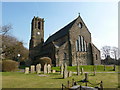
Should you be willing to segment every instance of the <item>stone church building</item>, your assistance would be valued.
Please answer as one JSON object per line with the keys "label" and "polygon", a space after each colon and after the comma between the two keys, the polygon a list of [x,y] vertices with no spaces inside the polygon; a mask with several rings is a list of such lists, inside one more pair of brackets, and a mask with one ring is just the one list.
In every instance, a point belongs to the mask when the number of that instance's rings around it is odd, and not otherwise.
{"label": "stone church building", "polygon": [[39,57],[43,57],[46,56],[51,58],[53,66],[60,66],[61,64],[66,62],[68,64],[66,65],[74,66],[78,63],[81,65],[96,65],[101,64],[100,56],[100,52],[94,44],[92,43],[91,38],[91,34],[88,29],[87,27],[80,16],[79,14],[79,16],[67,25],[52,35],[45,41],[44,40],[44,20],[43,18],[35,17],[32,19],[31,28],[31,36],[29,48],[29,58],[34,62],[35,59]]}

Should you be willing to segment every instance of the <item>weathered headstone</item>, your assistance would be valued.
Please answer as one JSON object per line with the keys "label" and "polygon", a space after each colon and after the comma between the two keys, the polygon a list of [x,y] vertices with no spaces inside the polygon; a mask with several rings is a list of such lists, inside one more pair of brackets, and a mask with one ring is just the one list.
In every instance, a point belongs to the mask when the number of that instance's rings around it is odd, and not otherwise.
{"label": "weathered headstone", "polygon": [[82,66],[81,71],[81,75],[85,74],[84,73],[84,70]]}
{"label": "weathered headstone", "polygon": [[68,77],[67,65],[65,62],[64,66],[63,77],[64,79]]}
{"label": "weathered headstone", "polygon": [[46,72],[51,73],[51,66],[52,65],[48,64],[47,69],[48,71]]}
{"label": "weathered headstone", "polygon": [[61,76],[63,74],[64,66],[62,63],[60,70],[61,68],[60,74],[61,72]]}
{"label": "weathered headstone", "polygon": [[68,71],[68,77],[71,77],[72,75],[72,71]]}
{"label": "weathered headstone", "polygon": [[80,75],[80,72],[79,63],[77,63],[77,75]]}
{"label": "weathered headstone", "polygon": [[116,65],[113,65],[113,71],[116,71]]}
{"label": "weathered headstone", "polygon": [[31,65],[31,73],[35,73],[35,66],[33,65]]}
{"label": "weathered headstone", "polygon": [[56,70],[52,70],[52,73],[56,73]]}
{"label": "weathered headstone", "polygon": [[65,62],[64,66],[64,70],[67,70],[67,64]]}
{"label": "weathered headstone", "polygon": [[44,67],[44,71],[43,71],[45,75],[47,72],[47,64],[45,64]]}
{"label": "weathered headstone", "polygon": [[29,67],[25,67],[25,74],[29,74]]}
{"label": "weathered headstone", "polygon": [[41,64],[37,64],[36,66],[36,70],[37,74],[41,73]]}

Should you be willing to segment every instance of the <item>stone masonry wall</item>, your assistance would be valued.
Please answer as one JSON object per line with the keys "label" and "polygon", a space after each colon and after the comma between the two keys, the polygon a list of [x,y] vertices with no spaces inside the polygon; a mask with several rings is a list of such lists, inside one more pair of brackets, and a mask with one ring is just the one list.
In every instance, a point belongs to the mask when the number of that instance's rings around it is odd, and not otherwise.
{"label": "stone masonry wall", "polygon": [[[81,62],[79,63],[82,64],[86,65],[87,63],[87,58],[88,60],[87,53],[88,52],[76,52],[76,40],[78,40],[78,37],[79,35],[84,37],[84,39],[87,43],[87,49],[88,47],[88,43],[91,43],[91,34],[86,27],[82,20],[78,18],[78,19],[71,29],[69,35],[70,33],[70,39],[72,51],[72,66],[76,65],[76,63],[77,59]],[[79,28],[78,25],[81,21],[82,25],[82,28]],[[76,60],[76,53],[79,54],[77,58]]]}

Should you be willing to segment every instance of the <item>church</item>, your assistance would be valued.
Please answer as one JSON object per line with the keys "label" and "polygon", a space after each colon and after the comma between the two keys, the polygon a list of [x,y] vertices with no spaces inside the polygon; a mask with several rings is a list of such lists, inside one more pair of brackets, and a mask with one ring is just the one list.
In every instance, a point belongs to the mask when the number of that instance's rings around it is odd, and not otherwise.
{"label": "church", "polygon": [[53,67],[54,66],[61,66],[61,64],[65,63],[70,66],[76,66],[78,62],[80,66],[81,65],[97,65],[101,64],[100,54],[100,50],[92,43],[91,38],[91,34],[88,29],[81,17],[80,14],[79,16],[67,25],[62,28],[52,35],[48,37],[48,38],[45,42],[44,39],[44,19],[42,18],[36,17],[34,16],[33,20],[32,18],[31,29],[31,37],[29,45],[29,56],[30,60],[34,62],[35,59],[36,61],[36,58],[44,57],[48,57],[51,58]]}

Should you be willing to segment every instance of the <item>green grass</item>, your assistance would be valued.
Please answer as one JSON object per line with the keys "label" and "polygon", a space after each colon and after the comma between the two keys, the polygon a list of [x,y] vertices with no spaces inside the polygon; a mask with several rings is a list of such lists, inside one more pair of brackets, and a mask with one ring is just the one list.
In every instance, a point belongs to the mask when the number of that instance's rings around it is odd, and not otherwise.
{"label": "green grass", "polygon": [[[47,77],[41,77],[36,74],[31,74],[25,75],[24,73],[20,72],[2,72],[2,84],[3,82],[2,87],[5,88],[61,88],[61,84],[64,83],[62,84],[67,85],[67,81],[70,80],[71,83],[73,77],[76,80],[74,81],[79,81],[83,79],[84,79],[84,75],[79,75],[81,76],[74,75],[71,77],[64,79],[62,79],[62,75],[58,74],[60,73],[51,74],[47,74],[46,73]],[[118,74],[116,73],[100,73],[96,74],[96,76],[91,75],[93,74],[89,74],[89,78],[88,78],[91,83],[100,83],[98,82],[103,81],[103,84],[104,88],[117,88],[118,86]],[[91,86],[90,84],[89,86]]]}
{"label": "green grass", "polygon": [[[116,72],[114,71],[113,70],[113,66],[108,65],[106,66],[106,70],[104,71],[104,66],[102,65],[96,65],[96,71],[98,72],[112,72],[110,71],[114,72]],[[87,72],[92,72],[93,70],[93,65],[80,65],[80,68],[84,67],[83,68],[86,73]],[[66,68],[70,71],[76,72],[77,71],[76,66],[69,66]],[[60,67],[52,67],[52,69],[57,70],[55,71],[60,71]],[[118,71],[118,66],[116,66],[116,71],[117,73]]]}

